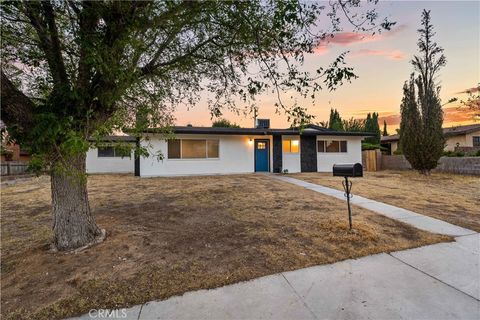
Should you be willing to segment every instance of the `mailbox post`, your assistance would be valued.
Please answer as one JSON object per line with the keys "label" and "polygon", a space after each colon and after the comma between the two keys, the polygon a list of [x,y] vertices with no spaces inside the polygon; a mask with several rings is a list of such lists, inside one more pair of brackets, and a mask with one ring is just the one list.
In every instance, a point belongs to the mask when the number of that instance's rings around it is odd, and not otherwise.
{"label": "mailbox post", "polygon": [[345,191],[345,197],[347,198],[347,202],[349,219],[349,225],[350,231],[352,228],[352,218],[350,201],[351,195],[352,186],[352,182],[347,179],[350,177],[363,177],[363,167],[359,162],[354,164],[335,164],[333,167],[333,176],[339,176],[344,177],[344,181],[341,182]]}

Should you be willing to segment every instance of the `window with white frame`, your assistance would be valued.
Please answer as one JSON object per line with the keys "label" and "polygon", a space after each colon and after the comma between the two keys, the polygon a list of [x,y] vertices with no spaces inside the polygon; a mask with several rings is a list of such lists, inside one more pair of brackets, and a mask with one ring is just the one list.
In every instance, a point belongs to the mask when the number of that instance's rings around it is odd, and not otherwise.
{"label": "window with white frame", "polygon": [[131,153],[129,149],[119,148],[121,147],[116,148],[113,146],[101,146],[97,149],[98,151],[97,156],[100,157],[120,157],[122,158],[127,157],[131,157]]}
{"label": "window with white frame", "polygon": [[346,153],[347,151],[347,141],[343,140],[318,140],[317,143],[317,152],[322,153]]}
{"label": "window with white frame", "polygon": [[476,147],[480,147],[480,136],[473,136],[473,146]]}
{"label": "window with white frame", "polygon": [[169,159],[214,159],[219,158],[219,140],[213,139],[174,139],[172,140],[168,140],[168,150],[167,154]]}
{"label": "window with white frame", "polygon": [[299,140],[297,139],[293,139],[284,139],[282,142],[282,148],[284,153],[298,153],[299,151]]}

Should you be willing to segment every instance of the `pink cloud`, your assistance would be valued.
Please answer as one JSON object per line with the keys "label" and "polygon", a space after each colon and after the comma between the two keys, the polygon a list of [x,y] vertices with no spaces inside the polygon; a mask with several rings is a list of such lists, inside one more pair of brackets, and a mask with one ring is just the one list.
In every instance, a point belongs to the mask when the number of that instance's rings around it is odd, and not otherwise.
{"label": "pink cloud", "polygon": [[325,38],[324,40],[320,41],[314,50],[314,53],[318,55],[322,55],[327,53],[329,49],[329,46],[334,45],[348,46],[348,45],[356,43],[363,43],[368,42],[375,41],[383,37],[382,35],[378,34],[374,35],[370,34],[364,34],[353,32],[341,32],[334,34],[330,37]]}
{"label": "pink cloud", "polygon": [[327,37],[325,40],[321,41],[319,45],[332,44],[336,44],[346,46],[355,43],[362,43],[374,41],[378,40],[384,37],[383,34],[364,34],[356,32],[341,32],[334,34],[330,37]]}
{"label": "pink cloud", "polygon": [[480,91],[480,83],[477,87],[473,87],[465,90],[463,91],[458,92],[455,94],[459,94],[472,93],[472,94]]}
{"label": "pink cloud", "polygon": [[328,52],[330,46],[335,45],[345,46],[349,46],[353,44],[373,42],[378,41],[387,37],[391,37],[407,28],[406,25],[399,25],[399,26],[387,32],[371,34],[373,33],[346,32],[338,32],[331,35],[320,41],[319,42],[313,52],[318,55],[322,55]]}
{"label": "pink cloud", "polygon": [[355,57],[364,56],[383,56],[390,60],[401,60],[405,59],[405,53],[401,51],[397,50],[378,50],[366,49],[363,49],[355,51],[349,56]]}
{"label": "pink cloud", "polygon": [[328,53],[329,49],[328,51],[328,46],[326,45],[319,45],[314,49],[314,53],[317,55],[322,55]]}

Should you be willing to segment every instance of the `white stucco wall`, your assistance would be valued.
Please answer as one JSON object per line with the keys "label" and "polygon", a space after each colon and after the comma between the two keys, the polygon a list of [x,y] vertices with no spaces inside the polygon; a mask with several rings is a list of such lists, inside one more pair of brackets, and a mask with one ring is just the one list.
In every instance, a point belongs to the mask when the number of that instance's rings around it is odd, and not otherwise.
{"label": "white stucco wall", "polygon": [[[177,134],[176,139],[219,139],[219,159],[168,159],[168,144],[161,135],[152,135],[148,136],[149,141],[141,141],[141,144],[148,147],[151,154],[148,158],[141,158],[140,163],[140,175],[143,177],[210,174],[249,173],[254,172],[254,139],[265,139],[270,141],[269,145],[270,153],[270,171],[272,166],[272,144],[271,137],[267,136],[257,136],[215,135],[193,135]],[[164,155],[164,159],[159,161],[155,155],[159,151]]]}
{"label": "white stucco wall", "polygon": [[361,145],[362,137],[352,137],[330,136],[317,136],[317,140],[347,140],[347,152],[331,153],[317,153],[317,168],[318,172],[332,172],[333,164],[350,163],[362,163],[362,156]]}
{"label": "white stucco wall", "polygon": [[473,137],[476,136],[480,136],[480,130],[473,132],[466,135],[466,145],[464,146],[468,146],[472,147],[473,145]]}
{"label": "white stucco wall", "polygon": [[[300,155],[301,145],[300,140],[300,136],[286,135],[287,136],[282,136],[282,170],[288,170],[289,173],[293,173],[300,172],[301,170]],[[299,142],[299,152],[297,153],[289,153],[283,152],[283,140],[298,140]]]}
{"label": "white stucco wall", "polygon": [[131,156],[122,158],[120,157],[98,157],[98,151],[96,148],[92,148],[87,152],[86,163],[86,167],[87,173],[134,173],[134,160],[133,149]]}
{"label": "white stucco wall", "polygon": [[398,141],[393,141],[395,142],[391,142],[391,155],[395,154],[394,153],[398,148]]}
{"label": "white stucco wall", "polygon": [[466,136],[464,135],[461,135],[457,136],[453,136],[446,139],[446,144],[444,150],[447,151],[454,151],[454,150],[458,143],[459,146],[470,146],[472,145],[472,141],[470,141],[470,145],[467,144]]}

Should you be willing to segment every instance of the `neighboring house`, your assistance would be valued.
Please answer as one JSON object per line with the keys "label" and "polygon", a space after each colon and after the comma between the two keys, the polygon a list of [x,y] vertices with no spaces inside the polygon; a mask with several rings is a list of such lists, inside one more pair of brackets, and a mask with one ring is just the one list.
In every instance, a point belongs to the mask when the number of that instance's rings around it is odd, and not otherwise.
{"label": "neighboring house", "polygon": [[315,125],[307,125],[301,133],[298,128],[288,129],[270,129],[268,120],[259,120],[260,126],[253,128],[236,128],[202,127],[173,127],[176,140],[167,140],[154,129],[147,130],[141,144],[145,146],[150,145],[153,149],[153,154],[162,154],[164,159],[160,160],[155,156],[137,159],[138,167],[136,174],[145,177],[196,174],[221,174],[263,172],[281,172],[285,170],[289,172],[331,172],[334,163],[352,163],[361,162],[361,142],[364,137],[372,134],[347,132],[339,132]]}
{"label": "neighboring house", "polygon": [[86,163],[86,169],[87,173],[134,173],[134,166],[135,162],[133,153],[133,149],[128,155],[123,152],[119,148],[115,148],[115,145],[130,143],[134,144],[137,140],[133,137],[129,136],[107,136],[101,139],[103,146],[96,148],[92,148],[87,152]]}
{"label": "neighboring house", "polygon": [[472,124],[474,125],[469,125],[447,128],[443,129],[444,136],[446,139],[446,144],[445,151],[454,151],[456,147],[473,147],[480,148],[480,124]]}
{"label": "neighboring house", "polygon": [[[453,151],[457,148],[464,151],[473,150],[480,150],[480,124],[474,124],[472,125],[468,125],[452,127],[443,129],[443,133],[446,141],[445,151]],[[381,137],[381,144],[386,147],[390,150],[390,154],[392,154],[398,149],[399,135],[385,136]]]}
{"label": "neighboring house", "polygon": [[31,159],[30,154],[26,151],[21,149],[21,147],[17,144],[5,144],[7,145],[2,145],[1,160],[1,162],[7,161],[11,161],[24,163],[28,163]]}

